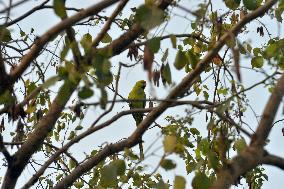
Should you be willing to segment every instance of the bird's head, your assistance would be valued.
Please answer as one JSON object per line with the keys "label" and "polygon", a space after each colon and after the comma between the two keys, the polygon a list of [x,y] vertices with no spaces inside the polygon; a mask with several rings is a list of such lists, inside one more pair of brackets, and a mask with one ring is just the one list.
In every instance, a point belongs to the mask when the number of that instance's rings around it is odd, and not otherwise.
{"label": "bird's head", "polygon": [[135,86],[137,86],[139,88],[145,89],[146,85],[146,81],[144,80],[140,80],[136,82]]}

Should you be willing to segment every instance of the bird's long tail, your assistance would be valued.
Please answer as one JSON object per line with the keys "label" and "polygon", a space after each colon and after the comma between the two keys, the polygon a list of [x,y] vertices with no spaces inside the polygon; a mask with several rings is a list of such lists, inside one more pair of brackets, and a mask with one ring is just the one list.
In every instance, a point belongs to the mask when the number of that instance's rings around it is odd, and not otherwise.
{"label": "bird's long tail", "polygon": [[[140,158],[140,160],[143,160],[144,158],[143,146],[142,135],[140,139],[139,137],[139,142],[140,140],[139,144]],[[136,117],[135,121],[136,119],[136,126],[137,126],[142,122],[143,118],[143,116],[139,116],[141,115],[137,116]]]}

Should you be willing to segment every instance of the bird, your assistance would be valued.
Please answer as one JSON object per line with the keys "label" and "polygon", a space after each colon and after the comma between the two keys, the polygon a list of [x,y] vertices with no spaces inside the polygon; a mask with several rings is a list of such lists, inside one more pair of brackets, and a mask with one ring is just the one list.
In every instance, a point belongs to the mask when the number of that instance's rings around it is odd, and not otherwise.
{"label": "bird", "polygon": [[[145,108],[146,104],[146,95],[144,91],[144,90],[146,86],[146,81],[144,80],[138,80],[130,92],[128,96],[128,101],[130,109],[141,108]],[[143,113],[139,112],[133,112],[132,115],[136,123],[136,127],[137,126],[142,122],[143,118]],[[143,160],[144,158],[143,147],[142,142],[142,138],[140,138],[139,148],[140,152],[140,159]]]}

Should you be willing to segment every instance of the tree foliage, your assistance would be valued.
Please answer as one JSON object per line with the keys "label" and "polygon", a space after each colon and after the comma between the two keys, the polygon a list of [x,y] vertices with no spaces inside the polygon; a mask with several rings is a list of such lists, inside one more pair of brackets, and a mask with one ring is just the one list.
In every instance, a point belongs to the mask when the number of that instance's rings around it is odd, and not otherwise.
{"label": "tree foliage", "polygon": [[[66,0],[24,1],[20,0],[16,2],[4,1],[5,6],[1,7],[0,46],[0,148],[3,160],[0,180],[3,189],[36,187],[49,188],[154,188],[162,189],[173,188],[215,189],[228,188],[233,185],[242,188],[244,184],[253,189],[262,188],[264,182],[268,180],[263,164],[272,165],[284,170],[284,158],[269,153],[269,144],[272,139],[268,138],[272,128],[278,123],[283,122],[283,114],[277,117],[277,110],[281,104],[284,91],[284,40],[272,25],[281,25],[284,8],[284,0],[226,0],[222,1],[148,0],[143,1],[123,0],[114,0],[92,1],[90,6],[84,6],[88,2],[81,1],[83,8],[73,5]],[[127,105],[131,103],[127,96],[127,87],[135,83],[134,78],[147,81],[147,99],[136,99],[132,101],[148,102],[145,108],[129,109]],[[31,22],[30,20],[42,12],[47,12],[58,21],[43,32],[37,22]],[[253,97],[265,105],[262,110],[256,110],[254,104],[250,102],[249,93],[264,91],[268,99],[262,99],[258,96]],[[142,142],[147,147],[144,151],[145,159],[140,159],[136,145]],[[144,115],[143,121],[137,126],[131,118],[131,114]],[[116,130],[110,130],[114,125],[122,131],[127,131],[124,137],[116,139]],[[104,132],[106,138],[101,141],[93,135]],[[251,111],[255,114],[256,122],[252,122]],[[41,25],[49,19],[41,17]],[[85,146],[84,141],[88,141],[89,146]],[[123,129],[132,126],[133,130]],[[28,22],[31,28],[24,26]],[[266,89],[258,89],[259,85]],[[169,177],[169,172],[175,176]]]}

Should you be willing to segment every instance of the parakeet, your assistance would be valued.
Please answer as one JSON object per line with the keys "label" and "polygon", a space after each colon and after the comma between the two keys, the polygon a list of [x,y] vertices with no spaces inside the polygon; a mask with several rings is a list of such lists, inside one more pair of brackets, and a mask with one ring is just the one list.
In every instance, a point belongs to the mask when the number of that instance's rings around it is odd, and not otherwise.
{"label": "parakeet", "polygon": [[[129,101],[129,105],[130,109],[139,108],[145,108],[146,102],[146,95],[144,91],[144,90],[146,86],[146,81],[142,80],[138,80],[130,92],[128,96],[128,100],[138,100],[136,101]],[[143,118],[143,113],[132,113],[134,120],[135,118],[136,126],[137,126],[142,122]],[[140,157],[140,159],[144,159],[143,147],[142,143],[143,142],[139,143]],[[139,100],[145,100],[143,101],[137,101]],[[142,142],[142,137],[141,140]]]}

